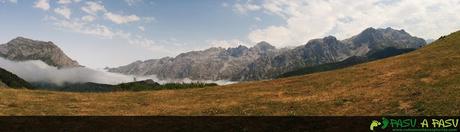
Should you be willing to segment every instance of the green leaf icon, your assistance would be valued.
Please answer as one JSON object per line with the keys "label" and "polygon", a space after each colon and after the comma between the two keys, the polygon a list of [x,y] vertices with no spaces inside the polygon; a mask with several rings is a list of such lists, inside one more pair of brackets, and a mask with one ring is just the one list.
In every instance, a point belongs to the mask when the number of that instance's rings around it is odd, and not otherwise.
{"label": "green leaf icon", "polygon": [[382,121],[383,124],[381,128],[384,129],[388,127],[389,121],[389,120],[384,117],[383,116]]}
{"label": "green leaf icon", "polygon": [[378,121],[377,120],[373,120],[370,126],[370,130],[373,131],[374,131],[374,127],[377,127],[382,124]]}

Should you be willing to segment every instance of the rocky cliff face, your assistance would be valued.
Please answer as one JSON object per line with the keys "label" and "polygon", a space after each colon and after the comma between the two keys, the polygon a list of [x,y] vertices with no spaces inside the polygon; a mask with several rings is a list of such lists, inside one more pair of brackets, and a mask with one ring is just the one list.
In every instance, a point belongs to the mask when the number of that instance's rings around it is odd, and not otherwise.
{"label": "rocky cliff face", "polygon": [[401,49],[414,48],[419,48],[427,44],[426,43],[425,40],[420,38],[414,37],[409,34],[403,30],[396,30],[391,28],[381,29],[368,28],[359,34],[348,39],[341,41],[346,44],[347,44],[350,49],[354,51],[356,55],[362,55],[366,54],[369,50],[381,50],[390,47]]}
{"label": "rocky cliff face", "polygon": [[275,54],[276,48],[266,42],[262,42],[251,48],[243,46],[225,49],[223,48],[211,48],[206,50],[183,53],[174,58],[167,57],[159,59],[155,59],[143,61],[137,61],[128,65],[115,68],[107,69],[111,72],[115,72],[127,74],[144,75],[157,75],[158,78],[163,79],[176,79],[187,78],[199,80],[227,80],[235,76],[250,63],[251,63],[256,59],[265,56]]}
{"label": "rocky cliff face", "polygon": [[67,56],[61,49],[51,42],[38,41],[25,38],[19,37],[12,40],[5,44],[0,45],[0,56],[10,60],[18,61],[33,60],[40,60],[51,66],[55,66],[59,68],[80,67],[78,63]]}
{"label": "rocky cliff face", "polygon": [[292,49],[284,50],[277,49],[266,42],[259,42],[256,46],[249,48],[242,46],[227,49],[219,48],[212,48],[202,51],[194,51],[181,54],[174,58],[166,58],[143,61],[138,61],[128,65],[109,69],[110,72],[115,72],[127,74],[146,75],[156,75],[161,79],[168,79],[188,78],[198,80],[231,80],[235,81],[248,80],[257,80],[273,78],[283,73],[307,66],[313,66],[321,64],[337,62],[344,60],[352,56],[362,56],[373,50],[384,49],[389,47],[400,48],[418,48],[426,45],[425,40],[410,35],[403,30],[395,30],[390,28],[380,29],[368,28],[359,34],[350,38],[341,41],[332,36],[330,36],[320,39],[315,39],[310,41],[306,44]]}
{"label": "rocky cliff face", "polygon": [[332,63],[341,61],[353,56],[365,56],[370,51],[376,51],[385,49],[390,47],[400,49],[409,49],[411,48],[416,49],[426,45],[425,39],[414,37],[403,30],[395,30],[391,28],[381,29],[368,28],[359,34],[348,39],[340,41],[334,37],[330,36],[320,39],[315,39],[302,46],[297,47],[289,51],[273,56],[269,56],[264,58],[260,58],[250,64],[243,70],[242,70],[238,76],[234,76],[233,80],[256,80],[273,78],[283,73],[304,67],[328,63]]}
{"label": "rocky cliff face", "polygon": [[347,58],[351,56],[351,51],[347,48],[348,47],[334,37],[330,36],[322,39],[315,39],[310,41],[305,45],[296,47],[296,48],[282,52],[278,54],[274,55],[265,56],[257,59],[242,70],[238,75],[233,77],[232,80],[256,80],[267,79],[275,77],[285,72],[302,67],[334,62],[340,61]]}

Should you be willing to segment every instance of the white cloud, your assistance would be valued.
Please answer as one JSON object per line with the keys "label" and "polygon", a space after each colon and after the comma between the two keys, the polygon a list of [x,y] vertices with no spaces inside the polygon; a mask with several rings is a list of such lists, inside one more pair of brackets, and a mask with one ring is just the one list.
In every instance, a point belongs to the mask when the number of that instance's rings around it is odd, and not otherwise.
{"label": "white cloud", "polygon": [[150,23],[155,21],[155,18],[153,17],[144,17],[141,19],[143,19],[145,23]]}
{"label": "white cloud", "polygon": [[65,17],[65,18],[70,19],[71,14],[71,10],[69,8],[65,7],[62,7],[54,9],[54,12]]}
{"label": "white cloud", "polygon": [[62,20],[56,19],[55,21],[55,25],[61,29],[68,30],[75,32],[89,35],[93,35],[105,38],[113,38],[115,34],[111,29],[106,26],[98,24],[96,24],[90,25],[84,22],[72,20]]}
{"label": "white cloud", "polygon": [[[157,41],[138,35],[134,35],[126,31],[113,29],[104,25],[88,23],[83,16],[82,20],[76,19],[60,19],[50,16],[45,20],[51,20],[58,29],[62,30],[67,31],[99,37],[103,39],[119,39],[125,41],[129,44],[141,47],[147,50],[152,51],[158,53],[162,53],[172,55],[181,51],[173,48],[163,46],[171,43],[167,42],[163,42],[160,45]],[[88,15],[92,18],[93,16]],[[138,28],[143,28],[142,26]]]}
{"label": "white cloud", "polygon": [[175,55],[179,53],[183,53],[184,52],[184,48],[179,48],[175,47],[177,42],[172,40],[162,40],[158,41],[148,38],[139,35],[135,35],[127,34],[126,35],[122,35],[119,37],[121,37],[128,41],[128,45],[129,44],[142,47],[144,49],[151,51],[155,53],[160,53],[166,55]]}
{"label": "white cloud", "polygon": [[137,37],[130,37],[128,40],[129,44],[138,45],[140,45],[142,47],[152,49],[164,49],[164,47],[158,46],[156,46],[156,42],[153,40],[145,38],[140,36],[135,36]]}
{"label": "white cloud", "polygon": [[50,9],[49,0],[37,0],[34,5],[35,8],[38,8],[46,11]]}
{"label": "white cloud", "polygon": [[105,13],[105,18],[117,24],[123,24],[133,22],[139,21],[141,19],[138,16],[134,15],[127,15],[127,16],[116,14],[110,12],[106,12],[108,13]]}
{"label": "white cloud", "polygon": [[[88,23],[88,20],[84,20],[87,19],[93,19],[93,16],[88,15],[86,16],[85,16],[80,19],[75,18],[67,19],[63,19],[57,18],[53,16],[46,16],[44,20],[51,22],[51,23],[57,27],[57,29],[65,31],[69,31],[88,35],[91,35],[102,38],[112,38],[118,35],[118,34],[108,27],[100,24],[96,24]],[[89,17],[87,18],[84,17]]]}
{"label": "white cloud", "polygon": [[96,17],[89,15],[85,15],[87,16],[83,16],[81,19],[86,22],[91,22],[95,20],[96,18]]}
{"label": "white cloud", "polygon": [[278,16],[285,21],[285,24],[269,26],[252,30],[248,35],[248,39],[252,42],[267,41],[278,47],[290,46],[302,44],[306,43],[310,39],[333,35],[341,39],[347,38],[358,33],[368,27],[374,27],[378,28],[391,27],[400,29],[404,29],[413,35],[425,38],[435,38],[460,29],[460,15],[457,14],[460,12],[460,2],[457,0],[440,0],[436,1],[430,0],[363,0],[359,2],[351,2],[347,0],[264,0],[257,3],[250,1],[241,1],[234,5],[234,10],[238,13],[245,13],[251,11],[260,11],[271,15]]}
{"label": "white cloud", "polygon": [[254,20],[258,21],[262,21],[263,20],[259,17],[254,17]]}
{"label": "white cloud", "polygon": [[60,4],[65,4],[63,5],[68,4],[72,3],[72,0],[58,0],[59,5]]}
{"label": "white cloud", "polygon": [[246,42],[240,40],[234,39],[232,40],[208,40],[207,43],[208,43],[210,47],[220,47],[225,48],[236,47],[240,45],[247,46],[249,47],[250,45]]}
{"label": "white cloud", "polygon": [[234,10],[240,13],[243,13],[244,14],[248,12],[249,11],[256,11],[261,9],[261,6],[253,4],[248,3],[244,4],[242,4],[236,3],[234,6]]}
{"label": "white cloud", "polygon": [[222,5],[222,7],[228,7],[230,5],[228,3],[224,2],[220,5]]}
{"label": "white cloud", "polygon": [[8,3],[6,2],[16,4],[18,3],[18,0],[0,0],[0,3]]}
{"label": "white cloud", "polygon": [[[88,35],[96,37],[103,39],[115,39],[123,41],[126,41],[126,43],[138,46],[151,51],[158,53],[162,53],[169,54],[178,52],[177,49],[168,47],[167,49],[165,45],[171,44],[171,43],[160,41],[155,41],[146,37],[130,33],[130,32],[112,27],[96,22],[94,21],[103,15],[106,21],[107,20],[117,24],[124,24],[134,22],[141,21],[145,23],[149,23],[155,21],[155,17],[140,17],[136,15],[128,15],[116,14],[107,10],[101,2],[88,1],[81,5],[80,9],[85,13],[80,17],[71,17],[72,11],[65,5],[74,2],[80,2],[80,0],[73,0],[69,1],[57,1],[58,4],[64,4],[60,7],[53,10],[56,14],[64,16],[61,18],[53,15],[49,15],[45,16],[45,20],[51,21],[58,30],[67,31]],[[140,25],[136,25],[140,31],[145,31],[145,27]],[[44,3],[49,3],[49,0],[45,0]],[[43,0],[42,2],[36,2],[39,4],[43,4]]]}
{"label": "white cloud", "polygon": [[123,0],[130,6],[132,6],[138,4],[138,3],[142,3],[144,1],[142,0]]}
{"label": "white cloud", "polygon": [[[104,18],[113,22],[117,24],[124,24],[141,20],[142,19],[136,15],[126,15],[116,14],[107,10],[102,3],[98,2],[89,1],[85,3],[85,6],[81,7],[81,10],[93,16],[98,16],[97,14],[100,12],[104,13]],[[95,18],[93,17],[86,16],[81,19],[83,19],[88,22],[95,20]],[[147,23],[154,21],[154,18],[152,17],[146,17],[142,18]]]}
{"label": "white cloud", "polygon": [[52,83],[58,85],[62,85],[65,83],[78,83],[93,82],[107,84],[116,84],[124,82],[132,81],[133,76],[130,76],[91,69],[82,67],[72,68],[59,69],[56,67],[50,66],[43,62],[38,60],[26,61],[17,62],[4,59],[5,58],[0,58],[0,66],[8,70],[9,71],[14,73],[20,77],[30,82],[42,82]]}
{"label": "white cloud", "polygon": [[18,62],[12,61],[2,58],[0,58],[0,67],[5,69],[24,79],[29,82],[38,83],[51,83],[56,85],[61,86],[66,83],[84,83],[89,82],[107,84],[113,84],[113,85],[126,82],[131,82],[135,78],[142,80],[151,79],[158,83],[163,84],[171,82],[182,82],[186,83],[197,82],[216,83],[222,85],[236,83],[224,80],[213,81],[207,80],[201,80],[179,79],[174,79],[160,80],[155,76],[157,75],[143,76],[125,75],[117,73],[113,73],[103,70],[99,70],[88,68],[82,67],[59,69],[56,67],[50,66],[43,62],[44,61],[36,60],[22,61]]}
{"label": "white cloud", "polygon": [[137,28],[141,31],[145,31],[145,27],[141,26],[140,26]]}
{"label": "white cloud", "polygon": [[57,3],[60,4],[65,5],[73,3],[78,3],[82,1],[83,0],[58,0]]}
{"label": "white cloud", "polygon": [[89,14],[93,15],[97,15],[98,12],[105,12],[107,11],[104,6],[100,3],[95,2],[91,1],[89,1],[85,3],[86,5],[82,7],[81,6],[81,10]]}

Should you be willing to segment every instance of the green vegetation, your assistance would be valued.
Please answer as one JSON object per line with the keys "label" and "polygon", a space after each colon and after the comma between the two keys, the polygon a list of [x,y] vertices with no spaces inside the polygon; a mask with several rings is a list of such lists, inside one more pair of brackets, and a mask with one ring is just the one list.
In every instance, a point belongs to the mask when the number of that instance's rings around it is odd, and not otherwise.
{"label": "green vegetation", "polygon": [[215,83],[207,83],[197,82],[193,82],[191,83],[167,83],[159,86],[158,88],[161,89],[179,89],[196,88],[201,88],[206,87],[219,86]]}
{"label": "green vegetation", "polygon": [[127,83],[123,83],[115,85],[103,84],[89,82],[87,83],[67,83],[62,85],[58,85],[49,83],[35,83],[31,84],[37,89],[44,90],[56,91],[77,92],[103,92],[126,91],[145,91],[158,90],[177,89],[181,89],[202,88],[207,87],[218,86],[217,84],[213,83],[194,82],[190,83],[172,83],[160,84],[152,80],[146,80],[142,81],[132,82]]}
{"label": "green vegetation", "polygon": [[113,86],[114,91],[139,91],[156,90],[175,89],[182,89],[199,88],[210,87],[214,86],[218,86],[217,84],[213,83],[194,82],[190,83],[171,83],[161,84],[154,82],[150,80],[146,80],[146,81],[133,82],[129,83],[124,83],[117,85]]}

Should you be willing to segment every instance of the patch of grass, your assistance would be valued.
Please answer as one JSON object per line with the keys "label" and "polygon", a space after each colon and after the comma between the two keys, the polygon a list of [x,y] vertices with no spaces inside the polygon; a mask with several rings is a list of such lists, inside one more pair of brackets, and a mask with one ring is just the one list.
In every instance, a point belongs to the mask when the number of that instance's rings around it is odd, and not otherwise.
{"label": "patch of grass", "polygon": [[421,101],[416,101],[415,106],[414,105],[415,110],[419,113],[424,113],[426,105],[425,107],[425,104]]}
{"label": "patch of grass", "polygon": [[350,100],[344,99],[336,99],[334,103],[335,105],[339,106],[343,105]]}
{"label": "patch of grass", "polygon": [[416,72],[416,73],[414,77],[417,79],[425,78],[430,76],[431,74],[431,72],[429,71],[420,71]]}

